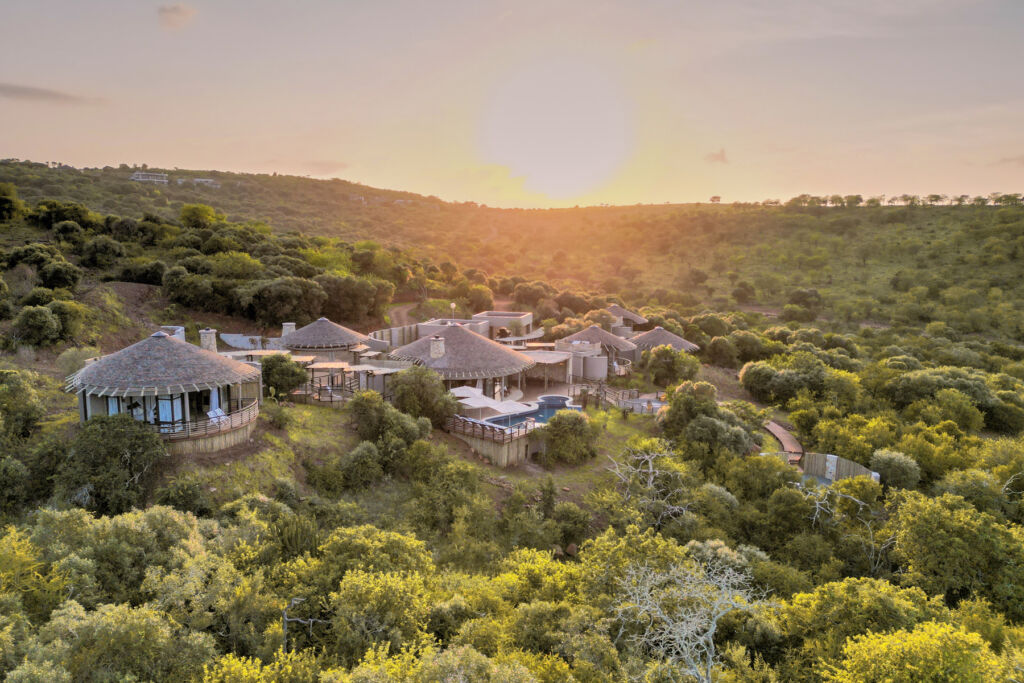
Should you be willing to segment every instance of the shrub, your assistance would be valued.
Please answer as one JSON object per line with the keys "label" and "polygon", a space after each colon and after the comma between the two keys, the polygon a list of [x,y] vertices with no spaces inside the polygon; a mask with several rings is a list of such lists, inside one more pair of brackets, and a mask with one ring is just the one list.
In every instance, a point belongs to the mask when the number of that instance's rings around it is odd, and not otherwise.
{"label": "shrub", "polygon": [[877,449],[872,455],[870,461],[870,469],[880,475],[881,482],[887,486],[912,489],[916,487],[920,479],[920,468],[917,462],[903,453],[884,449]]}
{"label": "shrub", "polygon": [[153,482],[156,474],[155,465],[166,456],[166,449],[159,435],[147,424],[140,422],[125,414],[91,417],[71,443],[66,456],[55,474],[55,482],[59,495],[66,500],[101,514],[117,514],[127,511],[141,502],[149,485]]}
{"label": "shrub", "polygon": [[49,303],[47,307],[59,321],[61,326],[60,338],[66,340],[72,340],[79,334],[86,312],[85,307],[77,302],[71,301],[56,300]]}
{"label": "shrub", "polygon": [[692,356],[684,352],[676,351],[672,346],[664,345],[644,353],[646,367],[651,374],[654,383],[663,386],[669,386],[681,380],[690,380],[696,376],[700,368],[700,362]]}
{"label": "shrub", "polygon": [[81,279],[82,273],[81,269],[66,261],[62,260],[54,260],[44,266],[39,272],[40,280],[45,287],[52,288],[63,288],[72,290],[77,286]]}
{"label": "shrub", "polygon": [[62,376],[65,377],[74,373],[84,367],[86,360],[99,356],[102,353],[98,347],[88,346],[83,347],[71,347],[62,352],[56,359],[56,365]]}
{"label": "shrub", "polygon": [[597,430],[584,412],[571,410],[560,410],[543,426],[534,430],[534,434],[543,442],[544,447],[536,459],[543,465],[550,466],[556,463],[577,464],[596,456],[595,444],[597,436]]}
{"label": "shrub", "polygon": [[18,341],[35,346],[42,346],[54,343],[60,339],[62,334],[61,320],[48,308],[44,306],[25,306],[14,320],[11,331],[13,338]]}
{"label": "shrub", "polygon": [[728,338],[720,336],[716,336],[711,341],[707,349],[707,356],[711,364],[718,366],[730,368],[738,367],[739,363],[739,354],[737,348]]}
{"label": "shrub", "polygon": [[119,242],[106,235],[100,235],[85,243],[82,250],[82,263],[87,266],[102,268],[108,267],[125,255],[124,246]]}
{"label": "shrub", "polygon": [[23,306],[44,306],[55,299],[54,293],[52,289],[45,287],[35,287],[20,299],[19,303]]}
{"label": "shrub", "polygon": [[261,363],[262,379],[265,390],[273,395],[280,396],[286,396],[303,384],[307,381],[307,373],[299,364],[294,362],[286,354],[276,354],[265,357]]}
{"label": "shrub", "polygon": [[157,504],[170,506],[184,512],[190,512],[198,516],[209,516],[213,509],[211,501],[205,490],[196,480],[174,479],[157,491],[155,498]]}
{"label": "shrub", "polygon": [[457,400],[445,387],[440,375],[427,368],[420,366],[414,366],[393,375],[390,379],[390,386],[394,397],[393,404],[399,410],[414,417],[427,417],[434,427],[439,427],[457,411]]}
{"label": "shrub", "polygon": [[340,466],[346,488],[364,488],[382,479],[384,474],[379,450],[372,442],[363,441],[357,447],[341,460]]}

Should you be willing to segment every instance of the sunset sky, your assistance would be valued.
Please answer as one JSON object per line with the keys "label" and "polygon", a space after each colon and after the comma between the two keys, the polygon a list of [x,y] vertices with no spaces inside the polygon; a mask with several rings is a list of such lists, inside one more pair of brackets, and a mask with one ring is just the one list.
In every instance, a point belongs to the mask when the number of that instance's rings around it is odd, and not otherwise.
{"label": "sunset sky", "polygon": [[195,0],[183,4],[138,0],[4,0],[0,16],[0,157],[64,162],[79,166],[128,164],[337,177],[378,186],[506,207],[680,201],[785,199],[796,194],[982,193],[1024,191],[1024,3],[1019,0],[663,0],[365,1]]}

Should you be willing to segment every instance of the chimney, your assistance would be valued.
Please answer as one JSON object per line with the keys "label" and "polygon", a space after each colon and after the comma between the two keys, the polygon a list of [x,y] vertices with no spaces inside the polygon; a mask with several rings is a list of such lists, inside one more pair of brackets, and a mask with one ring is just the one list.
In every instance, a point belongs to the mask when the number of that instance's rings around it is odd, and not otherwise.
{"label": "chimney", "polygon": [[216,337],[217,331],[211,328],[207,328],[199,331],[200,341],[200,347],[213,352],[217,352],[217,342]]}
{"label": "chimney", "polygon": [[430,357],[434,359],[442,358],[445,354],[444,338],[436,334],[435,336],[431,337],[430,352]]}
{"label": "chimney", "polygon": [[296,323],[292,322],[286,322],[282,324],[282,337],[287,335],[296,331]]}

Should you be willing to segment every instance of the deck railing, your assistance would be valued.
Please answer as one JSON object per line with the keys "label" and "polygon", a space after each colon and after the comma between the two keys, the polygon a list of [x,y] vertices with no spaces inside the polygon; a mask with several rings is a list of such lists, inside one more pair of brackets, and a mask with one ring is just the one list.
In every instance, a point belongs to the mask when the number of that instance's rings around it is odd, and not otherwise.
{"label": "deck railing", "polygon": [[177,440],[199,438],[237,429],[254,421],[259,414],[258,400],[249,398],[248,402],[242,402],[241,407],[237,407],[240,402],[232,401],[228,408],[237,408],[221,417],[213,418],[205,417],[193,420],[178,420],[169,422],[149,423],[156,430],[167,440]]}
{"label": "deck railing", "polygon": [[534,418],[529,418],[523,422],[511,427],[503,427],[469,419],[456,415],[446,421],[445,428],[449,433],[456,434],[502,443],[507,443],[527,435],[537,427]]}
{"label": "deck railing", "polygon": [[635,389],[621,389],[601,384],[591,383],[576,377],[568,392],[571,397],[578,398],[582,393],[586,392],[588,396],[599,404],[605,404],[615,407],[622,407],[639,399],[639,391]]}

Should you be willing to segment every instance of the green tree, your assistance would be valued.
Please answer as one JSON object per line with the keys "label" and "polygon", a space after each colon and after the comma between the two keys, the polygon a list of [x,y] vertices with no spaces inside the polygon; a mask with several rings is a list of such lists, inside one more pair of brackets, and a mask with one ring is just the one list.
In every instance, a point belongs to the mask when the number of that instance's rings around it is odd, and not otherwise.
{"label": "green tree", "polygon": [[538,461],[547,466],[557,463],[578,464],[596,456],[596,448],[597,430],[585,413],[575,410],[559,410],[550,418],[546,424],[534,430],[533,436],[543,441],[544,447],[537,457]]}
{"label": "green tree", "polygon": [[389,383],[393,396],[393,405],[399,410],[413,417],[427,417],[435,427],[442,427],[445,421],[456,413],[458,407],[456,399],[445,387],[440,375],[427,368],[420,366],[413,366],[392,376]]}
{"label": "green tree", "polygon": [[48,308],[44,306],[26,306],[19,313],[13,323],[11,330],[14,339],[25,344],[36,346],[45,346],[58,342],[62,335],[62,328],[60,319]]}
{"label": "green tree", "polygon": [[185,227],[193,229],[199,229],[210,228],[219,223],[224,221],[226,217],[222,214],[218,214],[215,209],[209,206],[201,204],[187,204],[182,207],[178,218]]}
{"label": "green tree", "polygon": [[651,373],[653,383],[663,386],[669,386],[681,380],[692,380],[700,370],[700,361],[685,352],[677,351],[671,346],[663,345],[644,353],[646,369]]}
{"label": "green tree", "polygon": [[111,416],[96,416],[87,421],[71,443],[66,458],[54,476],[58,494],[64,499],[101,514],[115,514],[127,511],[141,502],[156,476],[156,464],[167,455],[164,443],[152,427],[125,414]]}
{"label": "green tree", "polygon": [[961,683],[984,683],[1004,679],[1008,673],[979,634],[966,632],[946,623],[926,622],[910,630],[901,630],[888,633],[869,633],[852,639],[844,646],[842,660],[835,666],[825,664],[823,673],[825,680],[835,683],[859,683],[881,681],[889,683],[917,683],[923,681],[945,681]]}
{"label": "green tree", "polygon": [[308,381],[307,371],[300,365],[294,362],[286,354],[276,354],[265,357],[261,363],[262,378],[264,389],[268,392],[272,389],[275,396],[287,396],[304,383]]}

